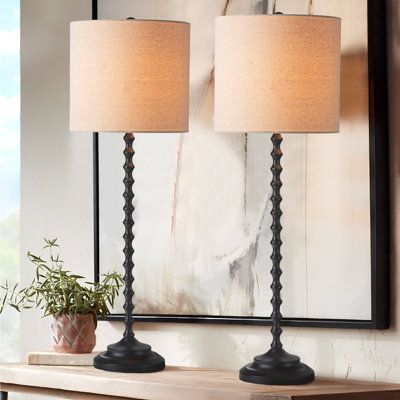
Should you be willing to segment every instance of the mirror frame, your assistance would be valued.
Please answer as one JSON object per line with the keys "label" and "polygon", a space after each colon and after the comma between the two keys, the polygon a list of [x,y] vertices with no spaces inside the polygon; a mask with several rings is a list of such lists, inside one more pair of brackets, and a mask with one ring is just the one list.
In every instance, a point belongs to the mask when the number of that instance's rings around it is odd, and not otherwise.
{"label": "mirror frame", "polygon": [[[390,230],[389,177],[389,143],[386,33],[386,4],[381,0],[368,0],[368,72],[369,94],[370,197],[371,263],[371,320],[343,319],[284,318],[281,325],[296,327],[339,328],[358,329],[388,329],[390,324]],[[135,320],[139,322],[215,323],[223,324],[271,325],[271,318],[216,316],[153,314],[141,314],[135,316]],[[94,242],[94,278],[97,283],[100,275],[99,235],[99,161],[98,132],[93,132],[93,148]],[[115,321],[123,321],[124,314],[110,314],[104,320]],[[92,0],[92,19],[97,19],[98,0]]]}

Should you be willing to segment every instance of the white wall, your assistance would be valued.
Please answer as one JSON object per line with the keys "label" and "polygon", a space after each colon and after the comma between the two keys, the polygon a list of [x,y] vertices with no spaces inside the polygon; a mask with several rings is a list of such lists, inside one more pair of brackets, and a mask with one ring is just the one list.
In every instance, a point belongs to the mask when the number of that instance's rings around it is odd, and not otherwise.
{"label": "white wall", "polygon": [[[78,270],[89,276],[93,264],[92,221],[92,181],[92,144],[91,135],[77,135],[69,133],[69,20],[91,19],[91,0],[21,0],[21,7],[21,243],[21,278],[27,282],[31,280],[33,268],[26,261],[27,249],[42,249],[42,236],[62,238],[66,260]],[[39,314],[27,313],[22,317],[22,349],[45,348],[49,339],[49,320],[40,319]]]}
{"label": "white wall", "polygon": [[[22,154],[21,247],[23,260],[28,249],[38,250],[43,235],[62,238],[64,258],[76,271],[88,276],[92,275],[92,246],[92,170],[91,135],[68,133],[68,20],[90,19],[90,0],[22,0],[22,123]],[[392,245],[393,327],[387,331],[336,330],[316,329],[286,329],[283,339],[287,349],[301,355],[304,361],[315,368],[318,375],[400,382],[400,276],[396,271],[400,263],[400,250],[398,244],[400,237],[400,1],[388,0],[390,66],[391,148],[392,214],[393,226]],[[152,344],[155,349],[166,357],[168,364],[238,369],[254,355],[265,351],[270,340],[266,329],[262,327],[168,324],[137,324],[138,337]],[[25,312],[22,318],[22,339],[24,352],[48,348],[50,319],[41,319],[37,312]],[[100,322],[98,330],[98,349],[103,349],[107,344],[120,338],[122,327],[120,323]],[[21,276],[30,279],[30,266],[24,261],[21,266]]]}

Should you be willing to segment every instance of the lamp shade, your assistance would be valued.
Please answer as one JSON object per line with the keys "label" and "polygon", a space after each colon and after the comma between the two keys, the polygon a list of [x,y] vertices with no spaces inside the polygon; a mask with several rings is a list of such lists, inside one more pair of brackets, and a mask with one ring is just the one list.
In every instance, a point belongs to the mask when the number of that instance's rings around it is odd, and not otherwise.
{"label": "lamp shade", "polygon": [[279,132],[298,133],[337,132],[339,128],[340,49],[340,18],[317,16],[283,15],[267,15],[226,16],[216,18],[215,77],[215,127],[216,131],[239,132]]}
{"label": "lamp shade", "polygon": [[76,21],[71,23],[70,40],[70,131],[151,132],[184,132],[188,130],[189,60],[190,25],[184,22],[145,20],[119,20]]}

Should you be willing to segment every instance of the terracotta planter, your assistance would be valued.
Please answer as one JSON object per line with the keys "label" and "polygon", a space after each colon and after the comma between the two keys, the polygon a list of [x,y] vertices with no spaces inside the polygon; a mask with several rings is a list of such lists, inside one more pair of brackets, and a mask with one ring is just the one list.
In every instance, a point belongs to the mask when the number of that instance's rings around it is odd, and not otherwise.
{"label": "terracotta planter", "polygon": [[74,316],[64,314],[54,319],[54,320],[51,326],[52,332],[52,347],[56,352],[65,353],[90,353],[94,348],[96,341],[95,331],[96,325],[94,318],[92,314],[78,314]]}

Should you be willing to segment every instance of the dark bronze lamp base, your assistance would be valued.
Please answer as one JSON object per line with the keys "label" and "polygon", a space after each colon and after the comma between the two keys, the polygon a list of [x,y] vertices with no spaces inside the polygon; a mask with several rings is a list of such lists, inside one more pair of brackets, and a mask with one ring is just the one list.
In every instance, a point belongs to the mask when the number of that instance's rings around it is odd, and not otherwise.
{"label": "dark bronze lamp base", "polygon": [[300,357],[288,353],[282,349],[280,350],[271,350],[264,354],[255,357],[253,362],[243,367],[240,371],[240,380],[256,384],[277,385],[298,385],[310,383],[315,379],[314,371],[310,367],[300,362]]}
{"label": "dark bronze lamp base", "polygon": [[94,367],[103,370],[114,372],[139,373],[159,372],[165,368],[165,360],[157,353],[151,350],[151,346],[140,342],[134,338],[129,340],[122,339],[122,340],[114,344],[107,346],[107,351],[99,354],[94,359]]}

